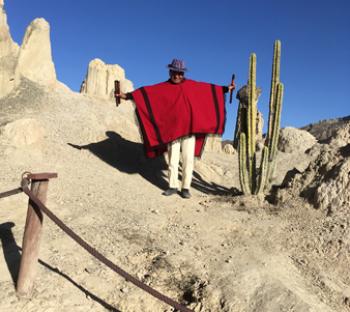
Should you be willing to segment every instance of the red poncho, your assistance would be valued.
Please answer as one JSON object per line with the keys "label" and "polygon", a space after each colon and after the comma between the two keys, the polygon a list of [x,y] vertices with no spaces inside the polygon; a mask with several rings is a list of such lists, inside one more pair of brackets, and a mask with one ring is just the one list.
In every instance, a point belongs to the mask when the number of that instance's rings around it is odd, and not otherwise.
{"label": "red poncho", "polygon": [[150,86],[140,88],[132,92],[132,95],[136,105],[136,110],[140,125],[143,137],[146,155],[151,158],[162,154],[167,148],[167,144],[182,137],[194,134],[196,138],[195,156],[200,156],[202,152],[205,140],[206,134],[217,134],[221,135],[224,131],[226,117],[224,91],[222,86],[190,80],[185,80],[179,84],[174,84],[169,81]]}

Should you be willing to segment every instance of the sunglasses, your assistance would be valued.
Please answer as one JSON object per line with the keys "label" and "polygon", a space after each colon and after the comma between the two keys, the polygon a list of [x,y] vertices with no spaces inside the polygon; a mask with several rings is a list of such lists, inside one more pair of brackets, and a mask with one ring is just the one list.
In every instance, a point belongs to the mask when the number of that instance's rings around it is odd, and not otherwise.
{"label": "sunglasses", "polygon": [[184,72],[171,71],[170,74],[173,76],[184,76]]}

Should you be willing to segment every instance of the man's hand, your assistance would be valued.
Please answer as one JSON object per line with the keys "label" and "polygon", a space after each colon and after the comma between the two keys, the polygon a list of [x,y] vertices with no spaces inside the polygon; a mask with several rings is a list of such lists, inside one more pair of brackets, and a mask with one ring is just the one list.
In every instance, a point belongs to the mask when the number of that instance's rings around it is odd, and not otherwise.
{"label": "man's hand", "polygon": [[119,93],[115,93],[115,97],[118,98],[120,98],[126,100],[127,98],[126,94],[121,92]]}
{"label": "man's hand", "polygon": [[234,90],[235,90],[236,86],[234,82],[233,82],[228,86],[229,92],[230,92]]}
{"label": "man's hand", "polygon": [[229,103],[232,103],[232,100],[233,90],[236,88],[234,80],[235,78],[235,74],[232,74],[231,84],[228,87],[230,95],[230,98]]}

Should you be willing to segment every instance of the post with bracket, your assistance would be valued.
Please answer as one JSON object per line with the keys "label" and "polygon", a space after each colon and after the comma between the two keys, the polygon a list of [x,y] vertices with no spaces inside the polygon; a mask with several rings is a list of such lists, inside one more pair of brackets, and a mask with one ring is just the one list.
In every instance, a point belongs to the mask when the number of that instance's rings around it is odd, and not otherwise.
{"label": "post with bracket", "polygon": [[[22,246],[22,253],[17,284],[17,294],[22,295],[26,295],[31,292],[34,282],[39,254],[40,241],[43,221],[43,215],[39,207],[29,198],[27,214]],[[57,173],[43,173],[33,174],[27,173],[25,178],[31,181],[31,191],[44,205],[46,202],[49,179],[57,177]]]}

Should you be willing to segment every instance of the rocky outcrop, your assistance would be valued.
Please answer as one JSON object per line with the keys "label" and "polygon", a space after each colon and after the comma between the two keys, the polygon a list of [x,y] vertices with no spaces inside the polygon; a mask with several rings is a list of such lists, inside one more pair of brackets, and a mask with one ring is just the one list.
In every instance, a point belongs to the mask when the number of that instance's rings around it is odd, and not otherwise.
{"label": "rocky outcrop", "polygon": [[205,151],[216,152],[222,152],[222,138],[218,136],[208,135],[206,139],[205,147]]}
{"label": "rocky outcrop", "polygon": [[[237,116],[236,126],[234,134],[234,147],[237,147],[238,145],[239,136],[242,131],[245,132],[247,125],[246,117],[248,105],[248,100],[249,96],[248,91],[248,87],[249,86],[245,85],[237,91],[236,97],[239,101]],[[257,114],[256,119],[257,117],[256,128],[256,139],[258,142],[263,140],[263,130],[264,122],[262,113],[257,109]],[[257,104],[262,91],[258,86],[256,89],[256,104]]]}
{"label": "rocky outcrop", "polygon": [[4,8],[4,1],[0,0],[0,98],[5,96],[11,92],[14,88],[20,85],[22,77],[44,86],[58,86],[56,78],[55,66],[52,60],[50,36],[50,25],[42,18],[35,19],[26,30],[22,45],[19,47],[12,39],[7,21],[7,17]]}
{"label": "rocky outcrop", "polygon": [[19,47],[12,39],[7,21],[7,17],[6,13],[4,9],[4,1],[2,0],[0,2],[0,70],[0,97],[9,93],[14,87],[14,77],[15,69],[17,61],[17,56],[19,51]]}
{"label": "rocky outcrop", "polygon": [[89,64],[86,77],[83,82],[80,91],[81,93],[91,95],[89,96],[105,99],[114,99],[114,81],[119,79],[120,83],[120,87],[122,92],[129,92],[133,90],[133,85],[131,81],[125,78],[125,73],[124,69],[120,66],[116,64],[105,64],[102,60],[98,59],[93,59]]}
{"label": "rocky outcrop", "polygon": [[21,48],[20,48],[16,70],[16,82],[20,81],[21,77],[24,77],[42,85],[54,85],[56,82],[56,76],[55,67],[52,58],[50,36],[50,25],[42,18],[37,18],[29,25],[26,31]]}
{"label": "rocky outcrop", "polygon": [[317,141],[313,135],[306,131],[291,127],[286,127],[280,131],[279,143],[278,144],[278,149],[283,152],[290,153],[297,150],[303,150],[305,151],[313,146]]}
{"label": "rocky outcrop", "polygon": [[226,143],[223,148],[223,152],[227,154],[231,155],[235,154],[236,151],[231,143]]}
{"label": "rocky outcrop", "polygon": [[40,122],[35,119],[29,118],[24,118],[11,122],[7,124],[2,128],[0,128],[1,137],[2,143],[10,146],[17,147],[21,147],[33,144],[41,140],[45,136],[45,131],[43,127]]}
{"label": "rocky outcrop", "polygon": [[18,44],[15,43],[12,39],[7,21],[7,17],[6,13],[4,9],[4,1],[0,0],[0,57],[9,56],[7,55],[15,56],[18,52],[19,49]]}
{"label": "rocky outcrop", "polygon": [[329,144],[316,144],[306,152],[315,158],[305,171],[297,174],[286,184],[287,188],[280,190],[278,199],[282,201],[292,194],[294,196],[301,196],[305,198],[312,204],[323,211],[327,214],[335,214],[340,215],[348,213],[348,208],[350,204],[350,180],[349,176],[350,166],[350,121],[347,124],[342,126],[332,138]]}

